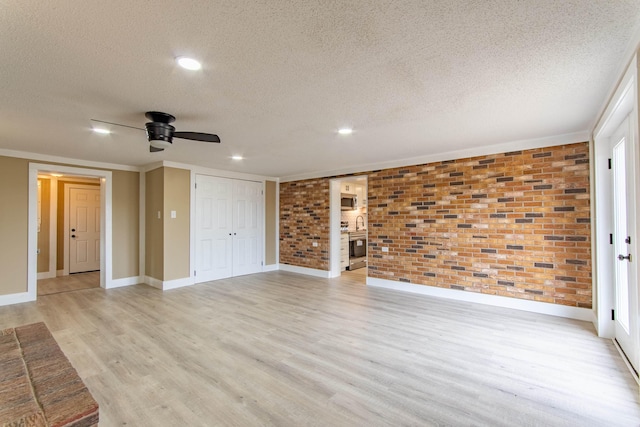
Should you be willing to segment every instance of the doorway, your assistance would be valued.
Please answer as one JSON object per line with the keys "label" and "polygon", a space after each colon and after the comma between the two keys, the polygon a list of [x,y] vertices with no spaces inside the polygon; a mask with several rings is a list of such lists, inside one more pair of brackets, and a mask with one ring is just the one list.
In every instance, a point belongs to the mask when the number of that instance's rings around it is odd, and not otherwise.
{"label": "doorway", "polygon": [[92,177],[78,176],[67,176],[61,173],[45,174],[39,173],[38,181],[38,296],[75,290],[86,289],[100,286],[100,206],[101,192],[100,179]]}
{"label": "doorway", "polygon": [[[60,249],[65,234],[70,237],[70,229],[64,230],[64,216],[59,201],[62,197],[63,189],[58,192],[59,184],[63,181],[78,181],[83,184],[91,183],[99,196],[99,206],[93,206],[94,230],[98,232],[99,237],[94,236],[92,242],[94,246],[93,251],[87,251],[97,261],[91,268],[99,267],[92,273],[81,272],[86,276],[71,279],[67,277],[67,283],[57,283],[58,289],[72,290],[80,286],[109,288],[112,281],[112,261],[111,257],[112,243],[111,204],[112,182],[112,171],[107,171],[46,164],[29,163],[29,210],[28,255],[28,285],[24,301],[35,300],[39,294],[38,286],[45,283],[37,279],[46,280],[53,283],[61,276],[69,276],[68,258],[68,249]],[[42,218],[48,216],[49,236],[47,250],[49,261],[46,269],[38,267],[39,258],[42,242],[39,235],[42,229]],[[37,185],[40,177],[47,181],[50,190],[48,215],[43,214],[41,186]]]}
{"label": "doorway", "polygon": [[368,181],[367,176],[352,176],[343,178],[331,179],[330,184],[330,267],[329,277],[345,276],[355,283],[362,284],[366,283],[368,263],[367,256],[368,228]]}

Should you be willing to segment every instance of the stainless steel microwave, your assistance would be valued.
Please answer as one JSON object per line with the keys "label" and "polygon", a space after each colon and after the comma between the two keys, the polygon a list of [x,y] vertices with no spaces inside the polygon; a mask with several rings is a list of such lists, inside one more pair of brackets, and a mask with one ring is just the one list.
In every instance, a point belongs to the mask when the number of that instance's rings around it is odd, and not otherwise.
{"label": "stainless steel microwave", "polygon": [[353,210],[357,209],[357,196],[354,194],[341,193],[341,210]]}

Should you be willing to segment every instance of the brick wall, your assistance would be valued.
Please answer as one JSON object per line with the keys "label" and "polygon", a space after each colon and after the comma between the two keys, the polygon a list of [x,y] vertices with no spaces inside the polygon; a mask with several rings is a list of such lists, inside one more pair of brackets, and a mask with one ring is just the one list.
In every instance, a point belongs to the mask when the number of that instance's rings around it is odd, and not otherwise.
{"label": "brick wall", "polygon": [[[322,270],[329,270],[329,258],[330,254],[329,237],[330,212],[329,197],[329,178],[321,178],[280,184],[280,263]],[[313,242],[319,243],[317,247],[313,247]]]}
{"label": "brick wall", "polygon": [[[591,276],[588,143],[575,144],[376,171],[368,174],[369,276],[383,279],[589,308],[592,300]],[[281,184],[281,262],[308,267],[328,270],[329,236],[329,178]],[[309,251],[306,240],[315,235],[321,244]],[[390,248],[388,252],[382,252],[382,247]]]}

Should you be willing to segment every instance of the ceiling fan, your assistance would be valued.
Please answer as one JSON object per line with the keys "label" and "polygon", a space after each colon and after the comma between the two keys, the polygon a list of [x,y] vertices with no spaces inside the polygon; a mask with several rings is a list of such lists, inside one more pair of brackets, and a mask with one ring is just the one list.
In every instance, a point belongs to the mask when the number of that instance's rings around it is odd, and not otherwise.
{"label": "ceiling fan", "polygon": [[173,138],[177,138],[214,143],[220,143],[221,141],[217,135],[207,133],[184,131],[175,131],[175,127],[170,124],[176,120],[174,116],[168,113],[153,111],[145,112],[145,115],[150,121],[145,124],[145,129],[109,122],[94,119],[90,119],[96,122],[119,126],[132,128],[140,130],[146,130],[148,140],[150,144],[150,152],[159,152],[171,146]]}

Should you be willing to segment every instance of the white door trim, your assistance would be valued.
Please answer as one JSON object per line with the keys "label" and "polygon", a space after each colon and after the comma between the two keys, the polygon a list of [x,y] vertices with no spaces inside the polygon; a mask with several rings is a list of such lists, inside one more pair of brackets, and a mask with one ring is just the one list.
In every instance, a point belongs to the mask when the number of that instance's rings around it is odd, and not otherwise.
{"label": "white door trim", "polygon": [[29,163],[29,212],[27,268],[27,300],[31,301],[36,300],[37,294],[37,179],[39,173],[62,173],[66,175],[87,176],[97,177],[101,179],[101,260],[100,286],[104,288],[110,288],[112,283],[112,171],[36,163]]}
{"label": "white door trim", "polygon": [[330,261],[328,277],[332,278],[341,276],[340,259],[340,233],[341,209],[340,190],[341,182],[347,179],[332,179],[330,182],[330,189],[329,193],[330,203]]}
{"label": "white door trim", "polygon": [[48,264],[49,268],[47,272],[41,272],[37,274],[38,281],[39,279],[55,278],[57,274],[57,195],[57,178],[49,176],[39,176],[38,179],[44,180],[48,180],[50,185],[49,200],[49,246],[48,250],[49,254]]}
{"label": "white door trim", "polygon": [[[608,170],[609,148],[609,139],[625,118],[630,115],[633,143],[638,144],[638,127],[637,58],[635,55],[593,133],[592,151],[593,155],[591,175],[592,201],[592,237],[594,306],[596,313],[596,321],[595,325],[600,337],[613,338],[615,334],[614,322],[611,315],[611,311],[615,305],[613,283],[614,285],[613,247],[609,242],[609,234],[613,232],[612,221],[610,210],[609,197],[611,185],[611,178]],[[635,200],[640,200],[640,186],[636,186]],[[636,276],[640,278],[639,263],[635,262]],[[637,157],[633,159],[636,163],[635,171],[639,171],[640,163]]]}

